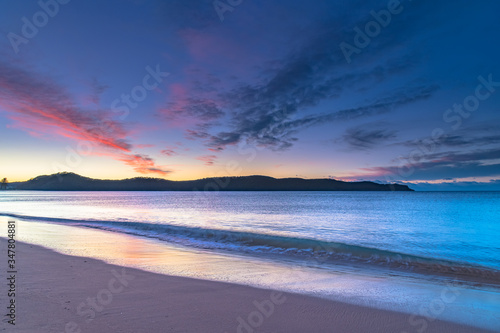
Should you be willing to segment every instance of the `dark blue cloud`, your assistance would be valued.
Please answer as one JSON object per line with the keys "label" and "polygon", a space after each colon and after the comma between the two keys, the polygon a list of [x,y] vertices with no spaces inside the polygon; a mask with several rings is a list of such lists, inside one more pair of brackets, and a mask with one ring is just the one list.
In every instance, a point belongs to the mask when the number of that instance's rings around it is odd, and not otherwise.
{"label": "dark blue cloud", "polygon": [[464,182],[446,182],[439,184],[422,182],[424,183],[403,183],[409,186],[413,189],[419,191],[500,191],[500,179],[494,179],[489,181],[483,182],[472,181]]}
{"label": "dark blue cloud", "polygon": [[346,132],[342,138],[349,146],[351,148],[362,150],[367,150],[377,146],[388,141],[388,140],[396,138],[396,131],[394,130],[373,128],[371,125],[365,126],[350,129]]}
{"label": "dark blue cloud", "polygon": [[382,177],[398,181],[426,180],[428,181],[475,177],[500,177],[500,148],[493,148],[491,149],[481,149],[464,152],[455,151],[434,153],[430,154],[416,154],[413,161],[405,160],[401,160],[400,164],[391,166],[367,168],[363,169],[371,174],[371,176],[363,178],[376,180]]}

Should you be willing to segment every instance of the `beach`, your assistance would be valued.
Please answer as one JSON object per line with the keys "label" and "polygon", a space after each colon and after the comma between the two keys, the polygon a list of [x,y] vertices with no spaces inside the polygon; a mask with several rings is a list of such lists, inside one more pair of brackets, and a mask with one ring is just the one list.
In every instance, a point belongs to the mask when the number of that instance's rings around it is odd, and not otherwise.
{"label": "beach", "polygon": [[0,216],[0,333],[206,332],[267,333],[375,332],[394,333],[500,332],[500,88],[499,1],[372,1],[114,0],[100,1],[41,0],[0,2],[0,27],[4,34],[0,63]]}
{"label": "beach", "polygon": [[275,333],[369,332],[394,333],[500,332],[500,86],[499,1],[371,1],[115,0],[99,1],[40,0],[0,2],[0,28],[4,33],[0,63],[0,304],[0,333],[200,332]]}
{"label": "beach", "polygon": [[[498,211],[498,195],[493,193],[452,194],[408,192],[404,194],[304,192],[290,193],[242,192],[212,193],[208,194],[159,192],[33,192],[11,191],[0,198],[0,237],[14,237],[16,242],[14,285],[16,289],[16,330],[28,332],[96,332],[103,331],[158,332],[277,332],[360,332],[378,330],[382,332],[421,332],[500,331],[500,298],[498,276],[496,225],[488,223]],[[10,278],[7,265],[9,259],[5,253],[2,271]],[[9,305],[8,290],[2,290],[5,310]],[[7,315],[1,328],[11,329]],[[2,251],[7,251],[7,244],[1,243]]]}
{"label": "beach", "polygon": [[[108,264],[91,258],[65,255],[39,246],[17,242],[18,270],[16,284],[16,314],[15,327],[7,323],[7,317],[3,318],[2,330],[9,332],[234,332],[416,332],[425,326],[424,332],[485,332],[489,331],[437,320],[429,320],[415,325],[407,314],[375,309],[300,295],[255,288],[233,284],[170,276]],[[6,257],[7,240],[0,238],[1,256]],[[7,293],[6,284],[2,284],[2,296]]]}

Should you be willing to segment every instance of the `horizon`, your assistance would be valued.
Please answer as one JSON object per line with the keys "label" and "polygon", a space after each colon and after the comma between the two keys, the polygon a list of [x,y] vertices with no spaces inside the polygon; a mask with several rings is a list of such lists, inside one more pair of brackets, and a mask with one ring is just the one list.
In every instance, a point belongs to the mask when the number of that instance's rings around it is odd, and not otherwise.
{"label": "horizon", "polygon": [[[268,177],[276,179],[290,179],[313,180],[330,180],[346,182],[348,183],[353,182],[371,182],[381,184],[389,184],[404,185],[408,186],[411,190],[419,192],[458,192],[462,191],[469,192],[498,192],[499,190],[494,188],[490,189],[482,187],[475,188],[470,186],[464,188],[454,187],[447,188],[442,186],[447,184],[430,184],[430,186],[426,187],[421,184],[403,183],[386,183],[374,181],[356,180],[341,180],[330,177],[328,178],[318,178],[296,177],[272,177],[267,175],[255,174],[251,175],[229,176],[205,177],[194,179],[188,179],[172,180],[160,177],[149,176],[139,176],[124,178],[96,178],[72,172],[61,172],[47,175],[39,175],[25,180],[17,181],[11,181],[7,179],[9,184],[16,183],[26,182],[39,177],[50,176],[56,176],[59,174],[72,174],[81,177],[96,180],[111,180],[116,181],[141,178],[148,179],[154,179],[181,182],[194,181],[213,178],[228,178],[235,177],[233,178],[246,177]],[[476,185],[481,186],[481,183]]]}
{"label": "horizon", "polygon": [[[49,176],[55,176],[59,174],[71,174],[82,177],[100,180],[121,180],[137,178],[149,178],[173,181],[187,181],[203,179],[208,178],[217,178],[240,177],[252,177],[256,176],[261,177],[266,177],[278,179],[326,179],[338,181],[342,181],[334,178],[317,178],[295,177],[274,177],[266,175],[258,174],[245,175],[233,176],[223,176],[198,178],[194,179],[189,179],[173,180],[160,177],[156,177],[152,176],[153,177],[143,176],[137,176],[129,178],[96,178],[80,174],[73,172],[60,172],[58,173],[40,175],[27,179],[19,181],[11,181],[6,177],[9,183],[24,182],[38,177]],[[345,182],[351,182],[346,180]]]}
{"label": "horizon", "polygon": [[280,178],[327,179],[403,184],[419,191],[500,191],[500,137],[498,107],[500,103],[500,46],[493,42],[500,25],[495,16],[500,3],[445,2],[436,4],[406,1],[381,1],[366,3],[326,2],[312,5],[298,1],[246,2],[230,7],[215,7],[211,0],[169,1],[115,0],[104,3],[55,1],[48,7],[35,1],[4,4],[0,16],[2,33],[0,59],[0,150],[0,176],[14,183],[59,172],[70,172],[96,179],[120,179],[147,177],[178,180],[259,175]]}

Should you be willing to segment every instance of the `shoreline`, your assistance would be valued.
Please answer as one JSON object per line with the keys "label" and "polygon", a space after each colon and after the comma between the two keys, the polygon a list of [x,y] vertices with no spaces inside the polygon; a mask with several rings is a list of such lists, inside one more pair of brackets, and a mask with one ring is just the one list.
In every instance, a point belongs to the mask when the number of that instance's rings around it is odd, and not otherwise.
{"label": "shoreline", "polygon": [[[471,263],[455,261],[448,259],[426,257],[412,254],[393,252],[386,250],[325,241],[320,241],[309,238],[301,238],[302,244],[283,244],[283,241],[293,240],[294,236],[257,234],[250,232],[219,229],[205,229],[209,232],[210,240],[218,245],[199,247],[162,238],[161,234],[179,235],[183,236],[193,230],[188,227],[165,224],[153,225],[157,228],[164,227],[159,234],[151,233],[151,229],[127,229],[127,224],[135,224],[131,222],[99,221],[74,220],[61,218],[49,218],[0,213],[0,218],[13,219],[22,221],[52,223],[64,226],[68,225],[84,228],[89,228],[106,232],[131,235],[135,237],[145,237],[149,239],[169,242],[175,245],[179,245],[198,250],[221,250],[230,255],[243,254],[258,259],[277,259],[285,258],[291,260],[296,260],[298,264],[304,263],[308,260],[330,265],[344,265],[370,269],[381,269],[387,273],[394,272],[405,274],[416,274],[421,277],[435,277],[453,280],[453,284],[461,284],[474,287],[480,285],[486,288],[500,288],[500,272],[498,268]],[[224,248],[213,239],[217,232],[230,239],[235,235],[240,238],[250,236],[252,241],[260,237],[262,241],[272,238],[278,239],[282,243],[278,246],[287,246],[293,250],[306,242],[310,242],[307,249],[316,249],[318,253],[307,254],[289,253],[283,252],[277,256],[272,251],[264,252],[260,250],[256,252],[248,251],[239,252],[230,247]],[[348,252],[350,248],[374,251],[371,256],[357,257],[352,252]],[[334,253],[325,253],[330,250],[341,246],[345,247],[344,252]],[[244,247],[243,242],[239,243],[235,242],[233,245]],[[382,257],[374,260],[373,254]],[[194,242],[200,239],[193,238]]]}
{"label": "shoreline", "polygon": [[[297,294],[281,292],[227,283],[172,276],[109,264],[96,259],[66,255],[40,246],[16,241],[16,251],[18,270],[16,284],[16,323],[14,332],[202,332],[329,332],[416,332],[425,327],[425,332],[493,332],[486,330],[430,318],[416,317],[407,314],[371,308]],[[1,255],[7,257],[7,240],[0,236]],[[3,316],[2,329],[11,330],[13,326],[6,322],[8,317]],[[7,284],[3,283],[1,289],[2,296],[7,294]],[[7,271],[5,259],[3,271]]]}

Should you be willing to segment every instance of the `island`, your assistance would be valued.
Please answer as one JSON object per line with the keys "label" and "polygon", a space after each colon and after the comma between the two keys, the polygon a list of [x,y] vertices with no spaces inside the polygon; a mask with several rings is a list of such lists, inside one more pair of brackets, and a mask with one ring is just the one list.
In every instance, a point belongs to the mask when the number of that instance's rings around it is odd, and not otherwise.
{"label": "island", "polygon": [[63,172],[54,174],[39,176],[24,182],[11,183],[11,189],[16,190],[74,191],[414,191],[405,185],[395,184],[381,184],[367,181],[353,182],[348,182],[330,179],[276,178],[257,175],[249,176],[205,178],[196,180],[180,181],[167,180],[159,178],[139,177],[120,180],[109,180],[95,179],[68,172]]}

